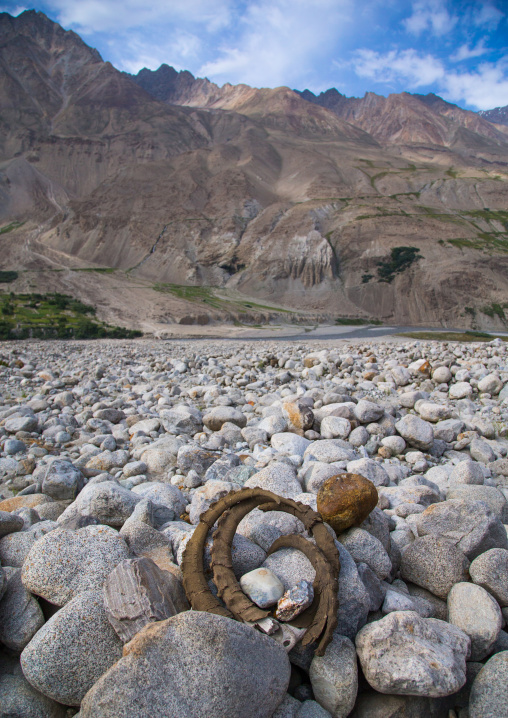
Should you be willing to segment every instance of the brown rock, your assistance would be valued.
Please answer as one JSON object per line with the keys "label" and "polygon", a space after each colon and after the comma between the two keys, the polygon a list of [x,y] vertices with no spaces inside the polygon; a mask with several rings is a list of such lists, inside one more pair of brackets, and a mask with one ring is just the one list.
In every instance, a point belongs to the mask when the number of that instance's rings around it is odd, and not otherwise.
{"label": "brown rock", "polygon": [[328,478],[318,491],[317,500],[317,509],[325,521],[330,524],[337,534],[341,533],[351,527],[360,525],[377,505],[378,495],[376,488],[372,482],[358,474],[344,473]]}
{"label": "brown rock", "polygon": [[168,572],[161,571],[153,561],[145,557],[123,560],[115,567],[104,584],[104,602],[107,618],[124,644],[131,640],[146,624],[164,620],[184,610],[188,610],[189,605],[184,595],[182,598],[182,587],[178,580]]}
{"label": "brown rock", "polygon": [[300,402],[285,402],[283,405],[283,411],[290,424],[290,428],[299,433],[312,428],[314,421],[314,413],[310,407]]}
{"label": "brown rock", "polygon": [[0,501],[0,511],[12,512],[13,511],[20,508],[34,508],[38,506],[53,501],[50,497],[44,494],[32,494],[28,495],[17,496]]}

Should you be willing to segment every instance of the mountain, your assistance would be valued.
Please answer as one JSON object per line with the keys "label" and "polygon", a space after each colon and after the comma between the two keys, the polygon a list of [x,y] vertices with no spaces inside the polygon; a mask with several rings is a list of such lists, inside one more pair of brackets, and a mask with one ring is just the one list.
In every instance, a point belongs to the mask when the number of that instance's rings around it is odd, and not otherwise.
{"label": "mountain", "polygon": [[341,317],[377,318],[399,324],[500,327],[508,290],[508,136],[487,120],[431,95],[400,95],[347,98],[333,89],[319,96],[282,87],[273,89],[215,84],[164,65],[156,71],[143,70],[135,77],[118,71],[73,33],[64,30],[41,13],[28,10],[15,18],[0,14],[0,214],[0,248],[3,268],[19,271],[11,291],[64,291],[96,304],[101,319],[158,333],[171,331],[171,325],[220,321],[262,322],[275,317],[311,321]]}
{"label": "mountain", "polygon": [[490,122],[496,123],[501,125],[508,126],[508,106],[503,107],[498,107],[494,109],[490,110],[483,111],[479,111],[478,114]]}

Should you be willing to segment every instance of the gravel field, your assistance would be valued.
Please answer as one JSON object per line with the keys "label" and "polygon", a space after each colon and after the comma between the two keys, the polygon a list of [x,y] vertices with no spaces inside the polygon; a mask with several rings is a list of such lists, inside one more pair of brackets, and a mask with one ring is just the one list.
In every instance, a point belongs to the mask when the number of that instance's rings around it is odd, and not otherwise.
{"label": "gravel field", "polygon": [[[432,342],[380,337],[371,340],[255,341],[190,340],[184,341],[4,342],[0,352],[0,718],[298,718],[502,718],[508,716],[508,402],[508,345],[499,339],[486,343]],[[371,488],[378,503],[367,517],[330,530],[340,557],[337,626],[323,656],[298,642],[290,649],[252,626],[212,613],[190,610],[182,583],[181,559],[203,512],[231,492],[258,487],[317,509],[330,478],[346,473]],[[285,512],[252,510],[240,523],[232,547],[232,568],[245,593],[286,620],[312,603],[316,573],[309,559],[296,548],[282,548],[269,555],[271,543],[285,535],[309,536],[300,520]],[[211,532],[205,549],[205,572],[213,592],[210,558]],[[336,494],[339,514],[346,498]]]}

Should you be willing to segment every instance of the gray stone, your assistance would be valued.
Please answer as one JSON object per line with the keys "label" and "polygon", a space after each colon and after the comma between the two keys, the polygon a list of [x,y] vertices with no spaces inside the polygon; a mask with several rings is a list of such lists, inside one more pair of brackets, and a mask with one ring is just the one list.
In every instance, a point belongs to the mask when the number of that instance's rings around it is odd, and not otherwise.
{"label": "gray stone", "polygon": [[38,602],[24,586],[21,581],[21,570],[17,568],[5,568],[6,584],[4,593],[0,603],[0,642],[10,649],[16,652],[20,653],[44,623],[44,617]]}
{"label": "gray stone", "polygon": [[279,621],[291,621],[302,612],[311,605],[314,599],[314,592],[313,585],[307,581],[303,580],[297,582],[294,587],[284,593],[284,595],[279,599],[275,616]]}
{"label": "gray stone", "polygon": [[212,481],[223,480],[231,469],[240,464],[240,460],[236,454],[230,454],[222,457],[213,463],[207,470],[204,476],[204,482]]}
{"label": "gray stone", "polygon": [[384,408],[370,401],[361,398],[355,406],[354,411],[355,416],[361,424],[367,424],[375,422],[383,416],[384,412]]}
{"label": "gray stone", "polygon": [[[320,704],[313,700],[305,700],[300,706],[295,715],[295,718],[329,718],[333,715],[329,711],[325,710]],[[273,714],[272,718],[275,718],[276,714]],[[341,715],[340,713],[336,715]]]}
{"label": "gray stone", "polygon": [[375,537],[363,529],[352,527],[338,537],[339,542],[343,544],[356,562],[364,562],[371,568],[380,580],[387,578],[390,574],[392,569],[392,564],[388,555],[381,542]]}
{"label": "gray stone", "polygon": [[296,549],[288,548],[283,548],[268,556],[262,565],[262,568],[267,568],[275,574],[283,584],[285,591],[290,590],[299,580],[305,580],[313,583],[315,576],[315,571],[310,562],[305,555]]}
{"label": "gray stone", "polygon": [[370,596],[359,575],[355,562],[345,547],[336,540],[335,545],[340,555],[340,564],[338,597],[339,607],[337,615],[338,624],[335,632],[353,640],[361,627],[365,625],[370,608]]}
{"label": "gray stone", "polygon": [[466,582],[462,582],[453,586],[448,596],[448,621],[462,630],[471,638],[471,660],[479,661],[485,658],[490,652],[497,638],[502,625],[502,616],[501,611],[497,603],[486,590],[480,586]]}
{"label": "gray stone", "polygon": [[231,492],[240,489],[238,485],[223,481],[216,480],[214,481],[209,481],[195,490],[192,499],[189,511],[189,517],[192,524],[199,524],[201,514],[205,512],[213,503],[222,498]]}
{"label": "gray stone", "polygon": [[36,417],[32,415],[28,415],[26,416],[10,418],[5,421],[4,427],[7,432],[12,433],[16,433],[21,431],[26,432],[33,432],[38,430],[38,421]]}
{"label": "gray stone", "polygon": [[453,585],[459,582],[467,580],[468,576],[469,561],[453,542],[445,538],[429,535],[417,539],[406,547],[402,554],[400,571],[402,578],[426,589],[442,599],[446,599]]}
{"label": "gray stone", "polygon": [[414,522],[417,527],[419,536],[433,535],[450,540],[471,560],[491,548],[508,548],[508,538],[503,525],[500,520],[488,506],[483,501],[464,501],[456,499],[452,499],[432,506],[414,517]]}
{"label": "gray stone", "polygon": [[451,408],[445,405],[435,403],[428,401],[420,401],[416,403],[415,408],[422,419],[429,422],[436,422],[449,419],[451,412]]}
{"label": "gray stone", "polygon": [[472,440],[469,448],[470,450],[471,457],[477,461],[486,464],[495,461],[497,457],[489,443],[482,439],[476,439],[476,438]]}
{"label": "gray stone", "polygon": [[449,485],[452,486],[464,484],[479,485],[483,485],[485,477],[481,467],[477,462],[468,460],[464,461],[460,461],[452,470],[449,476]]}
{"label": "gray stone", "polygon": [[177,435],[184,434],[193,435],[202,430],[202,416],[201,412],[193,407],[189,407],[184,405],[178,405],[169,410],[162,410],[160,413],[160,418],[166,432]]}
{"label": "gray stone", "polygon": [[466,659],[469,653],[470,641],[467,635],[456,627],[432,618],[423,619],[416,612],[393,612],[382,619],[369,624],[360,631],[356,638],[356,647],[365,677],[371,686],[378,692],[436,697],[450,695],[459,690],[466,681]]}
{"label": "gray stone", "polygon": [[272,639],[236,621],[204,612],[189,611],[145,628],[124,648],[124,655],[93,687],[86,696],[81,707],[81,718],[152,718],[159,715],[168,718],[221,718],[236,716],[255,718],[272,715],[285,696],[290,676],[290,665],[285,650]]}
{"label": "gray stone", "polygon": [[285,463],[276,462],[271,464],[254,475],[245,482],[244,488],[253,488],[257,487],[271,491],[286,498],[294,498],[302,492],[302,487],[296,476],[295,469]]}
{"label": "gray stone", "polygon": [[434,610],[432,604],[425,599],[410,595],[407,591],[400,590],[394,585],[388,587],[382,608],[382,613],[387,614],[396,611],[414,611],[423,618],[433,617]]}
{"label": "gray stone", "polygon": [[508,650],[495,655],[487,661],[476,677],[471,690],[469,708],[469,718],[497,718],[508,715]]}
{"label": "gray stone", "polygon": [[432,424],[412,414],[408,414],[398,421],[395,426],[399,434],[411,445],[423,451],[429,450],[432,446],[434,440],[434,436]]}
{"label": "gray stone", "polygon": [[304,455],[304,459],[332,463],[340,461],[353,461],[358,455],[351,449],[347,448],[347,443],[339,439],[329,439],[327,440],[314,441],[306,449]]}
{"label": "gray stone", "polygon": [[368,593],[370,601],[369,611],[378,611],[383,603],[386,593],[386,588],[369,566],[365,563],[360,562],[357,566],[358,574]]}
{"label": "gray stone", "polygon": [[297,718],[298,710],[302,707],[302,703],[296,699],[288,693],[272,715],[271,718]]}
{"label": "gray stone", "polygon": [[360,693],[354,711],[350,714],[350,718],[452,718],[449,708],[449,698],[431,698],[419,696],[385,695],[372,691]]}
{"label": "gray stone", "polygon": [[67,718],[67,708],[43,695],[32,687],[28,681],[21,675],[6,675],[0,675],[0,718]]}
{"label": "gray stone", "polygon": [[325,416],[320,425],[320,433],[324,439],[335,439],[333,438],[347,439],[347,438],[351,432],[351,424],[349,420],[345,418],[336,416]]}
{"label": "gray stone", "polygon": [[498,548],[494,548],[487,551],[476,558],[469,567],[469,571],[472,581],[485,589],[494,597],[501,607],[508,607],[508,550]]}
{"label": "gray stone", "polygon": [[315,656],[310,666],[309,675],[314,695],[317,702],[335,718],[346,718],[350,713],[355,703],[358,687],[358,678],[355,646],[347,637],[334,633],[332,641],[327,647],[324,656]]}
{"label": "gray stone", "polygon": [[196,445],[192,444],[183,445],[178,451],[177,458],[177,466],[183,473],[187,473],[191,470],[196,471],[199,476],[204,476],[207,470],[219,457],[218,453],[203,449]]}
{"label": "gray stone", "polygon": [[380,541],[387,552],[390,550],[390,531],[393,526],[390,520],[380,508],[375,507],[368,516],[362,523],[360,527],[374,536]]}
{"label": "gray stone", "polygon": [[42,492],[47,495],[56,500],[70,500],[74,499],[84,486],[84,478],[80,470],[75,467],[70,461],[59,459],[55,459],[48,467],[42,483]]}
{"label": "gray stone", "polygon": [[359,474],[370,480],[375,486],[387,486],[389,483],[389,477],[388,475],[380,463],[368,458],[363,458],[347,463],[347,472],[355,474]]}
{"label": "gray stone", "polygon": [[167,619],[184,609],[188,611],[189,605],[182,593],[180,581],[170,573],[162,570],[148,557],[124,560],[115,567],[106,580],[104,587],[104,605],[107,617],[122,642],[125,643],[132,639],[146,624]]}
{"label": "gray stone", "polygon": [[109,622],[103,604],[102,591],[94,590],[78,594],[53,616],[48,621],[37,633],[21,654],[21,664],[25,677],[34,687],[45,695],[66,705],[79,705],[86,693],[109,667],[113,665],[122,656],[122,644]]}
{"label": "gray stone", "polygon": [[120,528],[133,511],[140,498],[133,492],[121,486],[114,481],[104,481],[99,483],[88,484],[80,493],[77,498],[60,516],[58,520],[60,524],[68,519],[78,515],[94,517],[100,524]]}
{"label": "gray stone", "polygon": [[7,439],[4,443],[3,449],[6,455],[14,455],[18,453],[25,452],[27,448],[24,442],[17,439]]}
{"label": "gray stone", "polygon": [[446,419],[442,421],[439,421],[433,428],[435,439],[444,441],[448,443],[451,443],[457,440],[458,434],[462,432],[465,426],[463,421],[456,419]]}
{"label": "gray stone", "polygon": [[228,422],[232,423],[241,428],[245,428],[247,421],[247,417],[241,412],[233,407],[227,406],[219,406],[211,409],[203,416],[203,424],[213,431],[219,431],[224,423]]}
{"label": "gray stone", "polygon": [[147,482],[138,485],[133,488],[132,493],[144,499],[148,499],[155,504],[158,504],[172,510],[176,516],[181,516],[185,510],[187,502],[182,492],[175,486],[161,482]]}
{"label": "gray stone", "polygon": [[495,486],[461,485],[457,485],[450,488],[446,496],[447,500],[455,499],[467,501],[482,501],[487,504],[497,517],[504,523],[504,519],[508,517],[508,505],[506,499],[502,493]]}
{"label": "gray stone", "polygon": [[18,567],[22,566],[33,545],[43,536],[58,528],[58,523],[51,521],[40,521],[28,530],[10,534],[0,539],[0,560],[3,565],[7,566]]}
{"label": "gray stone", "polygon": [[271,438],[271,445],[279,453],[285,455],[296,455],[303,456],[306,450],[311,443],[309,440],[294,433],[288,432],[283,432],[281,433],[273,434]]}
{"label": "gray stone", "polygon": [[258,430],[266,432],[269,439],[275,434],[285,432],[288,428],[288,422],[282,414],[273,414],[262,419],[257,426]]}
{"label": "gray stone", "polygon": [[0,539],[7,535],[13,533],[17,532],[22,530],[24,523],[22,518],[10,512],[4,511],[0,511]]}
{"label": "gray stone", "polygon": [[276,604],[282,597],[284,593],[284,586],[277,576],[270,570],[264,567],[255,569],[243,575],[240,580],[240,585],[243,591],[255,604],[261,608],[267,608]]}
{"label": "gray stone", "polygon": [[129,556],[129,551],[126,543],[115,530],[107,526],[86,526],[76,531],[58,529],[48,534],[35,543],[24,562],[22,572],[22,582],[29,591],[46,599],[55,605],[62,606],[80,592],[101,588],[105,580],[113,568]]}
{"label": "gray stone", "polygon": [[433,608],[433,613],[431,617],[446,621],[448,616],[447,603],[426,589],[409,582],[407,586],[410,595],[418,598],[422,598],[426,600],[426,602],[431,604]]}

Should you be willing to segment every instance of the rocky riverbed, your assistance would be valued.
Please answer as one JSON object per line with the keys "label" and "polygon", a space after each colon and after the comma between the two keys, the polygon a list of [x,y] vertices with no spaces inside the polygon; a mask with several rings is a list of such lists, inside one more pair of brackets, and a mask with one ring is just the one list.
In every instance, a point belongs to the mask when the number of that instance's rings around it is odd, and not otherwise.
{"label": "rocky riverbed", "polygon": [[[506,343],[469,344],[384,340],[374,342],[301,344],[221,342],[87,342],[3,343],[0,357],[0,718],[204,718],[500,718],[508,715],[508,404],[508,349]],[[333,535],[340,557],[338,625],[323,657],[298,643],[291,650],[249,625],[205,612],[191,611],[182,586],[181,557],[202,513],[229,492],[256,486],[316,508],[318,491],[329,478],[346,472],[364,477],[375,485],[379,502],[362,524]],[[273,541],[286,534],[307,535],[301,521],[286,513],[254,510],[241,521],[233,543],[233,571],[256,601],[288,615],[311,602],[315,572],[306,555],[291,547],[266,555]]]}

